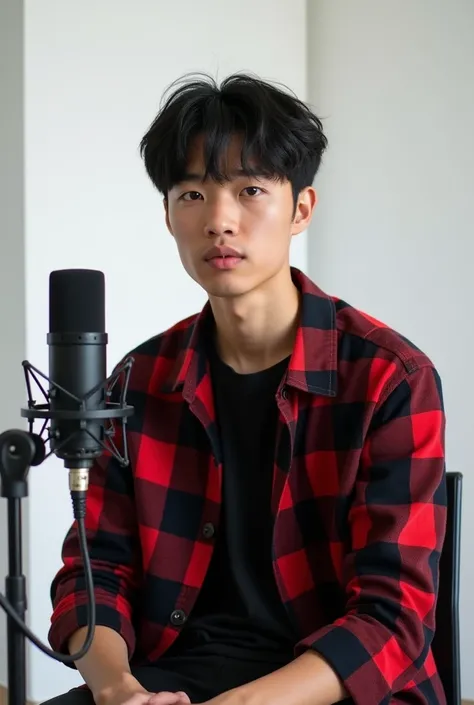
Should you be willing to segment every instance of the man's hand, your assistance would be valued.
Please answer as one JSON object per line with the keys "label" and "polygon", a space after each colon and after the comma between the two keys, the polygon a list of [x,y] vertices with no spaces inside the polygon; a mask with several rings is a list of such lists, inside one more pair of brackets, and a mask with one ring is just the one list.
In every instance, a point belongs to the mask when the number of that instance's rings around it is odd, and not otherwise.
{"label": "man's hand", "polygon": [[133,676],[129,675],[127,679],[114,687],[108,688],[93,697],[97,705],[190,705],[190,698],[183,692],[165,692],[153,693],[146,690]]}
{"label": "man's hand", "polygon": [[186,693],[179,691],[174,693],[170,692],[163,691],[153,695],[148,701],[148,705],[190,705],[190,700]]}

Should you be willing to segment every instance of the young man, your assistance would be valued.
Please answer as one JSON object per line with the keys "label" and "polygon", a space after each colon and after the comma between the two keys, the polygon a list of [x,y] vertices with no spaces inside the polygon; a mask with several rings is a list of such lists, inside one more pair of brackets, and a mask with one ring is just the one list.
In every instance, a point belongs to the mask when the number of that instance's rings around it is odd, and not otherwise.
{"label": "young man", "polygon": [[[402,336],[340,300],[331,298],[288,262],[291,239],[308,227],[317,201],[313,182],[327,144],[319,119],[301,102],[285,90],[245,75],[235,75],[218,86],[204,77],[176,86],[140,144],[147,172],[164,199],[166,222],[187,273],[206,290],[209,300],[203,311],[136,348],[129,398],[136,411],[129,425],[130,468],[122,469],[106,456],[92,469],[86,516],[96,591],[98,625],[92,650],[76,665],[88,686],[54,699],[55,705],[165,705],[206,702],[213,705],[327,705],[344,700],[364,705],[445,703],[430,647],[435,625],[439,557],[445,532],[444,417],[439,376],[428,358]],[[64,564],[53,582],[54,611],[49,641],[56,650],[73,653],[83,644],[86,620],[84,580],[75,530],[70,532],[64,546]]]}

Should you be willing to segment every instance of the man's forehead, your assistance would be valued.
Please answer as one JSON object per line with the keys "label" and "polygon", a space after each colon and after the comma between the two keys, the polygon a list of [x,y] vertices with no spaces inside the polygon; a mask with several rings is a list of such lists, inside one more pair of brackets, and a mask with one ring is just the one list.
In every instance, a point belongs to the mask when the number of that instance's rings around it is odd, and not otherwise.
{"label": "man's forehead", "polygon": [[[194,138],[189,147],[187,154],[187,162],[180,175],[179,183],[188,182],[194,182],[217,181],[221,183],[238,180],[247,177],[254,179],[268,179],[268,174],[256,160],[246,156],[245,167],[242,158],[243,137],[238,135],[231,135],[228,140],[220,144],[216,144],[214,150],[206,141],[206,135],[200,134]],[[211,165],[209,165],[209,158],[211,158]]]}
{"label": "man's forehead", "polygon": [[[264,179],[265,175],[258,168],[252,169],[245,169],[238,165],[237,167],[224,169],[223,172],[227,180],[234,180],[245,177],[260,178]],[[204,165],[191,165],[186,170],[182,177],[182,181],[204,181],[205,174]]]}

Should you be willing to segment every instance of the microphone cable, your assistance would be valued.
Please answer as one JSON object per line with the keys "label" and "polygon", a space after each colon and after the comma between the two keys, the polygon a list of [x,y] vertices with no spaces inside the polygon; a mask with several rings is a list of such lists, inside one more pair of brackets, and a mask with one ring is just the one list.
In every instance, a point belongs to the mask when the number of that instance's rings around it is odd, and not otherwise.
{"label": "microphone cable", "polygon": [[28,639],[43,653],[57,661],[66,664],[74,663],[84,657],[89,650],[95,634],[96,620],[96,608],[92,570],[87,545],[87,535],[86,537],[84,502],[83,497],[77,495],[83,493],[72,493],[74,516],[77,522],[77,526],[81,557],[83,562],[87,597],[87,630],[85,642],[77,653],[67,655],[56,652],[44,644],[29,628],[20,617],[4,595],[0,592],[0,605],[7,614]]}

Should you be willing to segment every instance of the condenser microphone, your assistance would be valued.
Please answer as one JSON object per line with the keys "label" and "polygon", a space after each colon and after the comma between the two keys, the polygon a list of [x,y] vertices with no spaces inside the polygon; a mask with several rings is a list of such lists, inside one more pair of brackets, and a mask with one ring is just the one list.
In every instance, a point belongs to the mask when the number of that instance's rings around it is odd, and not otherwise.
{"label": "condenser microphone", "polygon": [[[121,464],[129,464],[125,430],[125,421],[135,410],[125,402],[132,360],[128,357],[108,379],[106,351],[108,338],[105,328],[105,277],[101,271],[82,269],[66,269],[51,272],[49,280],[49,331],[47,335],[49,350],[49,375],[44,375],[27,361],[23,362],[29,397],[28,408],[22,410],[22,415],[30,420],[30,426],[35,418],[44,420],[43,431],[49,419],[48,438],[51,452],[63,461],[69,472],[69,486],[74,499],[79,499],[84,505],[90,467],[105,450],[111,452]],[[117,419],[122,419],[123,456],[118,450],[113,440],[115,429],[112,422]],[[36,404],[31,394],[31,377],[38,384],[46,399],[46,404]],[[117,401],[111,402],[113,387],[122,378]],[[37,377],[42,377],[50,384],[46,393]]]}
{"label": "condenser microphone", "polygon": [[[47,341],[49,347],[50,407],[51,412],[50,443],[52,452],[63,461],[66,468],[88,469],[101,453],[104,436],[104,426],[98,413],[105,409],[106,351],[108,337],[105,331],[105,277],[101,271],[78,269],[53,271],[49,280],[49,330]],[[69,413],[77,410],[79,400],[87,398],[87,408],[94,413],[83,421],[68,418]]]}

